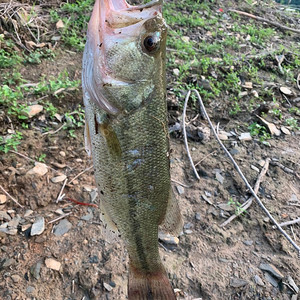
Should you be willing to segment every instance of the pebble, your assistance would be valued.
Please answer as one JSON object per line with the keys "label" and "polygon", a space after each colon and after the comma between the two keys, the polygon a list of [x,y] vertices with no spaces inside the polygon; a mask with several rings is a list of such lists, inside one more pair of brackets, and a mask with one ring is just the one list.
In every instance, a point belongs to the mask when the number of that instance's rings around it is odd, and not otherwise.
{"label": "pebble", "polygon": [[261,263],[259,266],[260,269],[264,271],[266,271],[275,277],[279,279],[283,279],[284,277],[281,273],[274,265],[270,264]]}
{"label": "pebble", "polygon": [[31,209],[27,210],[26,211],[24,215],[25,218],[30,216],[33,212],[33,210],[29,210]]}
{"label": "pebble", "polygon": [[225,134],[223,134],[219,133],[218,135],[219,139],[224,141],[227,140],[228,140],[228,136]]}
{"label": "pebble", "polygon": [[18,226],[21,219],[18,215],[17,217],[15,217],[10,221],[8,223],[8,227],[18,228],[16,227]]}
{"label": "pebble", "polygon": [[106,283],[103,283],[104,288],[109,292],[111,292],[113,288],[112,286]]}
{"label": "pebble", "polygon": [[11,277],[14,283],[17,283],[21,281],[22,279],[20,276],[15,274],[16,275],[11,275]]}
{"label": "pebble", "polygon": [[216,172],[216,177],[217,181],[221,183],[222,185],[224,181],[224,177],[218,172]]}
{"label": "pebble", "polygon": [[60,156],[65,157],[66,155],[67,154],[63,151],[61,151],[59,152]]}
{"label": "pebble", "polygon": [[179,243],[179,239],[176,237],[172,236],[169,234],[165,234],[160,232],[158,235],[159,240],[167,244],[172,245],[178,245]]}
{"label": "pebble", "polygon": [[52,258],[49,258],[45,259],[45,264],[47,268],[54,270],[59,271],[61,267],[61,263],[58,261]]}
{"label": "pebble", "polygon": [[289,88],[285,87],[280,87],[280,91],[284,94],[289,96],[293,95],[293,93]]}
{"label": "pebble", "polygon": [[252,169],[259,173],[260,171],[256,166],[252,165],[250,165],[251,169]]}
{"label": "pebble", "polygon": [[43,106],[38,104],[34,104],[36,105],[32,105],[27,107],[22,111],[24,115],[25,115],[30,118],[31,118],[43,111]]}
{"label": "pebble", "polygon": [[23,232],[30,228],[32,226],[29,222],[29,224],[25,224],[21,226],[21,231]]}
{"label": "pebble", "polygon": [[300,293],[299,292],[299,288],[295,283],[295,282],[291,276],[289,274],[287,277],[288,285],[293,289],[296,294]]}
{"label": "pebble", "polygon": [[51,181],[54,183],[58,183],[64,181],[67,177],[67,176],[63,174],[63,175],[58,176],[51,178]]}
{"label": "pebble", "polygon": [[54,235],[58,236],[62,236],[66,233],[72,228],[72,224],[66,219],[62,219],[64,220],[61,220],[55,228],[53,234],[54,232]]}
{"label": "pebble", "polygon": [[253,241],[251,240],[246,240],[242,242],[247,246],[252,246],[253,245]]}
{"label": "pebble", "polygon": [[231,278],[230,281],[230,286],[237,288],[245,286],[249,283],[248,282],[242,279],[236,278]]}
{"label": "pebble", "polygon": [[260,277],[261,276],[255,275],[254,278],[255,283],[260,286],[264,286],[264,283]]}
{"label": "pebble", "polygon": [[188,36],[183,36],[181,37],[182,41],[183,41],[187,43],[190,41],[190,37]]}
{"label": "pebble", "polygon": [[11,258],[7,259],[8,258],[4,259],[1,263],[0,261],[0,270],[4,268],[7,268],[15,264],[15,260]]}
{"label": "pebble", "polygon": [[173,68],[173,73],[175,76],[179,76],[180,72],[179,69],[175,68],[174,70]]}
{"label": "pebble", "polygon": [[48,169],[46,165],[42,163],[36,163],[34,168],[30,169],[27,173],[27,175],[36,175],[41,177],[41,176],[45,175],[48,171]]}
{"label": "pebble", "polygon": [[39,235],[42,234],[45,229],[45,224],[44,217],[37,217],[33,225],[32,224],[31,232],[31,236]]}
{"label": "pebble", "polygon": [[236,148],[234,148],[230,150],[230,154],[232,155],[236,155],[239,154],[239,150]]}
{"label": "pebble", "polygon": [[180,185],[176,185],[176,188],[179,195],[182,195],[184,192],[184,188]]}
{"label": "pebble", "polygon": [[6,195],[2,194],[4,195],[0,194],[0,205],[6,203],[7,199]]}
{"label": "pebble", "polygon": [[188,229],[188,230],[183,231],[186,233],[184,234],[192,234],[193,232],[193,231]]}
{"label": "pebble", "polygon": [[39,261],[30,268],[30,272],[34,278],[38,280],[40,277],[40,272],[42,264],[42,263],[43,262]]}
{"label": "pebble", "polygon": [[4,232],[5,234],[12,235],[16,235],[18,231],[16,228],[0,228],[0,232]]}
{"label": "pebble", "polygon": [[34,292],[35,290],[35,288],[31,286],[28,286],[26,290],[26,292],[30,294]]}
{"label": "pebble", "polygon": [[248,89],[252,89],[253,87],[253,83],[251,82],[246,82],[241,86]]}
{"label": "pebble", "polygon": [[11,217],[4,211],[0,211],[0,221],[4,221],[2,220],[6,221],[10,221],[11,219]]}
{"label": "pebble", "polygon": [[278,287],[278,283],[274,277],[272,277],[269,273],[265,272],[264,275],[266,280],[273,286],[277,288]]}
{"label": "pebble", "polygon": [[252,139],[250,132],[245,132],[247,133],[243,133],[239,136],[239,140],[242,141],[251,141]]}
{"label": "pebble", "polygon": [[195,219],[198,221],[202,220],[201,219],[201,217],[200,213],[197,212],[195,215]]}
{"label": "pebble", "polygon": [[285,128],[287,127],[281,126],[281,128],[280,128],[283,133],[287,135],[291,135],[291,131],[290,133],[289,129]]}
{"label": "pebble", "polygon": [[81,217],[80,219],[86,221],[90,221],[93,217],[93,213],[92,212],[86,215]]}

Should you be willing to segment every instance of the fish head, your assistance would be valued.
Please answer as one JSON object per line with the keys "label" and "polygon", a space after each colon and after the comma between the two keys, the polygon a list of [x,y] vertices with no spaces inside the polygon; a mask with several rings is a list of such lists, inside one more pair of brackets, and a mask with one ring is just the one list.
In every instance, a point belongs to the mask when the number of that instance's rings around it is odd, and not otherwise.
{"label": "fish head", "polygon": [[90,99],[108,113],[115,114],[122,112],[128,112],[139,107],[153,96],[154,92],[161,89],[157,89],[158,85],[165,88],[165,68],[166,36],[167,32],[165,22],[162,16],[162,1],[152,1],[146,5],[131,6],[124,0],[97,0],[93,11],[88,30],[87,42],[84,55],[83,66],[83,88],[89,95]]}

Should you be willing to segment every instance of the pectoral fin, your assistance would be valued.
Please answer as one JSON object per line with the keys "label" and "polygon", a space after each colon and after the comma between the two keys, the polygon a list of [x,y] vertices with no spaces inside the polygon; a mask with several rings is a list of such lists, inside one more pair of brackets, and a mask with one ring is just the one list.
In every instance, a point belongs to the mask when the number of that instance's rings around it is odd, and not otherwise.
{"label": "pectoral fin", "polygon": [[175,236],[178,236],[182,230],[183,226],[183,222],[179,207],[178,202],[174,194],[172,189],[170,189],[170,195],[168,201],[167,209],[165,217],[159,229],[163,231],[164,232],[169,233]]}

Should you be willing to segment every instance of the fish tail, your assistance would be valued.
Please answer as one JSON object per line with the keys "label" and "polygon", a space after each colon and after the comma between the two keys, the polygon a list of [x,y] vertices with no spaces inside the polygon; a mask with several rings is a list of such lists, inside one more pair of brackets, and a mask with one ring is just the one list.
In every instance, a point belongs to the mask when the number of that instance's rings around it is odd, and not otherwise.
{"label": "fish tail", "polygon": [[128,295],[128,299],[131,300],[177,300],[173,290],[163,266],[161,271],[154,273],[144,273],[137,271],[131,266],[129,270]]}

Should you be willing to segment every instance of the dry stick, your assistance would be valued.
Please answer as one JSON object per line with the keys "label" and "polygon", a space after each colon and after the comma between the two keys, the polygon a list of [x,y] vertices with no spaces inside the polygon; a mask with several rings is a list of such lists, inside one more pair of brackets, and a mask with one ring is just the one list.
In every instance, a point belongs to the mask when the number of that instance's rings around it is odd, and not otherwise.
{"label": "dry stick", "polygon": [[57,203],[61,200],[62,197],[63,199],[62,195],[63,191],[68,179],[66,178],[64,181],[64,182],[58,196],[56,200],[56,204]]}
{"label": "dry stick", "polygon": [[[298,218],[293,220],[285,222],[284,222],[278,225],[282,226],[280,227],[292,225],[298,223],[300,223],[300,218]],[[273,226],[274,230],[276,227],[277,226]]]}
{"label": "dry stick", "polygon": [[78,174],[71,180],[67,183],[69,184],[73,182],[73,181],[86,172],[93,168],[93,165],[89,167]]}
{"label": "dry stick", "polygon": [[180,182],[173,179],[171,179],[171,181],[180,185],[187,188],[188,188],[192,187],[185,184]]}
{"label": "dry stick", "polygon": [[190,96],[191,92],[192,91],[189,91],[186,96],[184,106],[182,120],[184,139],[184,143],[186,148],[187,154],[193,169],[195,175],[198,180],[200,180],[200,178],[194,164],[190,153],[188,144],[187,139],[185,123],[186,116],[186,112],[188,100]]}
{"label": "dry stick", "polygon": [[[233,220],[240,215],[246,210],[250,207],[254,199],[254,198],[252,195],[241,207],[241,208],[238,213],[233,215],[220,225],[220,227],[224,227],[230,223]],[[255,184],[254,189],[254,191],[257,195],[260,185],[260,184],[268,169],[270,160],[269,157],[265,162],[264,166],[259,175]]]}
{"label": "dry stick", "polygon": [[287,173],[294,175],[299,179],[300,179],[300,175],[298,173],[291,169],[285,166],[277,161],[273,159],[272,160],[270,163],[272,165],[280,167],[281,169]]}
{"label": "dry stick", "polygon": [[207,158],[212,155],[216,153],[216,150],[212,152],[203,157],[200,161],[195,164],[195,167],[200,164]]}
{"label": "dry stick", "polygon": [[50,224],[62,219],[70,215],[71,214],[73,213],[71,212],[67,213],[63,215],[62,215],[59,217],[48,222],[48,224]]}
{"label": "dry stick", "polygon": [[15,202],[19,207],[23,208],[23,206],[13,197],[1,186],[3,185],[0,185],[1,190],[12,200],[14,201],[12,202]]}
{"label": "dry stick", "polygon": [[61,130],[66,124],[64,122],[64,124],[59,127],[59,128],[54,131],[49,131],[42,134],[42,136],[44,136],[50,134],[55,134]]}
{"label": "dry stick", "polygon": [[228,11],[236,13],[240,15],[241,15],[254,19],[258,21],[265,22],[269,24],[279,28],[285,30],[291,31],[296,33],[300,33],[300,30],[295,29],[288,27],[276,22],[251,14],[241,11],[240,11],[233,9],[229,9]]}
{"label": "dry stick", "polygon": [[[249,190],[255,198],[257,202],[262,209],[269,218],[276,226],[278,229],[286,238],[293,246],[298,252],[298,255],[300,259],[300,248],[292,239],[280,226],[270,213],[256,194],[248,182],[246,178],[233,158],[229,152],[223,144],[216,133],[216,132],[206,111],[205,107],[203,103],[200,95],[198,91],[194,89],[193,90],[197,95],[200,105],[201,109],[211,128],[219,144],[228,156],[232,162],[235,168],[239,174]],[[188,101],[188,97],[187,96],[186,101],[187,102]],[[189,91],[188,96],[189,96],[191,91]]]}

